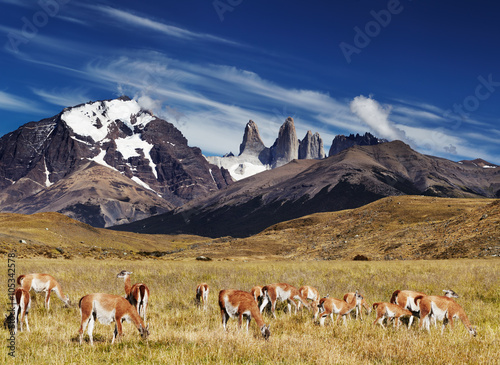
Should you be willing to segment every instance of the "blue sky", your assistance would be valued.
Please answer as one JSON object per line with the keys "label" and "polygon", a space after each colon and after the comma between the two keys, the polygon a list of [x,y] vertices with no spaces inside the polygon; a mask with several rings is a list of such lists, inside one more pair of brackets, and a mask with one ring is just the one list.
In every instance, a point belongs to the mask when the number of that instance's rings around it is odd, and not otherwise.
{"label": "blue sky", "polygon": [[188,139],[190,145],[199,147],[208,155],[238,152],[245,124],[252,118],[258,125],[264,142],[269,146],[274,142],[280,126],[288,116],[294,117],[299,139],[309,130],[321,133],[327,153],[334,135],[370,132],[379,137],[403,140],[420,152],[456,160],[482,158],[500,165],[500,87],[499,6],[492,1],[437,1],[399,0],[303,1],[211,0],[154,1],[0,0],[0,35],[3,47],[0,52],[0,136],[12,131],[23,124],[55,115],[65,107],[92,100],[109,99],[125,94],[138,100],[140,104],[175,124]]}

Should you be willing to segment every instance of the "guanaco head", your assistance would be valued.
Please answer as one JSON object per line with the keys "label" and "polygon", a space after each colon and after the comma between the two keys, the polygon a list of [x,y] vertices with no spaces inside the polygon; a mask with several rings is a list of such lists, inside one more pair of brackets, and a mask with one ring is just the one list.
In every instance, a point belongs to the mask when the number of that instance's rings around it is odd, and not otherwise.
{"label": "guanaco head", "polygon": [[149,324],[145,327],[147,328],[142,327],[142,325],[139,325],[139,330],[140,334],[143,339],[147,339],[150,333],[149,330]]}
{"label": "guanaco head", "polygon": [[457,298],[460,296],[452,290],[443,290],[443,293],[444,291],[446,297],[451,298]]}
{"label": "guanaco head", "polygon": [[129,272],[125,270],[122,270],[118,275],[117,273],[117,278],[123,278],[123,279],[132,274],[132,272]]}
{"label": "guanaco head", "polygon": [[360,291],[356,290],[355,295],[355,300],[357,305],[360,305],[362,300],[363,300],[363,296],[359,294],[359,292]]}
{"label": "guanaco head", "polygon": [[260,330],[262,335],[265,340],[268,340],[271,334],[270,331],[270,325],[263,325]]}
{"label": "guanaco head", "polygon": [[475,326],[473,327],[471,326],[468,330],[471,335],[475,337],[477,335],[477,331]]}
{"label": "guanaco head", "polygon": [[66,307],[71,307],[72,305],[72,304],[71,300],[70,300],[68,295],[65,295],[65,297],[63,301],[64,301]]}

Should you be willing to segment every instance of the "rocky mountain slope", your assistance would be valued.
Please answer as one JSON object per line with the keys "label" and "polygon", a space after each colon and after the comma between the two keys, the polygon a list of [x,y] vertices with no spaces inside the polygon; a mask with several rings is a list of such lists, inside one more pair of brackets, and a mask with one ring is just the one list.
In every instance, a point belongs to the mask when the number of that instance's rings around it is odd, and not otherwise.
{"label": "rocky mountain slope", "polygon": [[243,237],[257,233],[275,223],[318,212],[334,211],[359,207],[386,196],[413,195],[471,198],[500,198],[500,168],[486,169],[454,162],[444,159],[420,154],[401,141],[394,141],[370,146],[355,146],[323,160],[295,160],[284,166],[255,175],[236,183],[221,191],[199,200],[194,200],[171,212],[153,217],[136,223],[114,228],[145,233],[189,233],[212,237],[226,236]]}
{"label": "rocky mountain slope", "polygon": [[363,135],[355,134],[357,135],[351,134],[349,136],[341,135],[337,135],[333,140],[329,152],[328,157],[332,156],[348,148],[355,146],[365,146],[376,145],[382,143],[389,142],[384,139],[380,139],[367,132]]}
{"label": "rocky mountain slope", "polygon": [[293,118],[288,117],[280,128],[278,136],[274,143],[271,147],[266,147],[263,142],[259,133],[257,124],[251,120],[246,125],[242,142],[240,146],[240,152],[239,156],[229,155],[223,157],[213,156],[206,157],[208,161],[220,167],[223,167],[229,171],[234,180],[240,180],[260,172],[282,166],[295,159],[323,159],[325,156],[322,139],[318,133],[313,134],[310,130],[302,140],[298,140]]}
{"label": "rocky mountain slope", "polygon": [[189,147],[182,133],[171,124],[142,109],[137,102],[126,97],[118,99],[92,102],[65,109],[56,116],[36,122],[31,122],[0,138],[0,211],[28,214],[45,211],[58,211],[100,227],[133,221],[167,211],[188,201],[216,191],[233,182],[228,172],[207,162],[198,148]]}

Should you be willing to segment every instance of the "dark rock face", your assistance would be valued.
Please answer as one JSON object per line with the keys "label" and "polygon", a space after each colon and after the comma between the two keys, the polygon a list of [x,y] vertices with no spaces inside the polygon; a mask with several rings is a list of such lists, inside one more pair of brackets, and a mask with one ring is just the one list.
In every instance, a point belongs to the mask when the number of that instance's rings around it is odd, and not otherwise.
{"label": "dark rock face", "polygon": [[376,145],[380,143],[388,142],[387,140],[378,138],[369,133],[365,133],[364,135],[355,134],[350,134],[349,136],[339,135],[335,136],[335,137],[330,148],[328,157],[332,156],[346,149],[356,145],[359,146],[365,146]]}
{"label": "dark rock face", "polygon": [[288,117],[284,123],[280,128],[279,135],[275,142],[271,148],[271,164],[273,168],[285,165],[286,164],[294,159],[298,159],[298,153],[299,141],[297,138],[297,136],[293,119],[294,118]]}
{"label": "dark rock face", "polygon": [[240,145],[240,155],[245,154],[250,154],[258,156],[266,147],[263,142],[260,136],[257,125],[252,119],[246,125],[242,143]]}
{"label": "dark rock face", "polygon": [[188,233],[214,237],[226,236],[241,237],[255,234],[276,223],[314,213],[356,208],[386,196],[413,195],[470,198],[494,198],[500,196],[500,168],[485,168],[472,165],[467,165],[436,157],[420,154],[401,141],[395,141],[371,146],[355,146],[323,160],[294,160],[286,165],[239,181],[225,189],[199,200],[193,200],[177,210],[119,228],[144,233]]}
{"label": "dark rock face", "polygon": [[[0,209],[4,212],[15,212],[29,214],[43,210],[51,201],[44,202],[43,195],[51,187],[83,169],[88,169],[90,160],[118,172],[132,181],[135,186],[155,197],[151,199],[153,211],[165,211],[193,199],[221,189],[233,182],[228,173],[207,162],[199,148],[189,147],[182,133],[170,123],[142,110],[136,101],[123,97],[118,99],[92,102],[64,109],[61,113],[51,118],[25,124],[15,131],[0,138]],[[117,224],[111,217],[95,217],[95,211],[107,211],[100,204],[97,210],[87,205],[87,196],[80,202],[72,201],[73,206],[80,212],[79,219],[87,223],[107,221],[106,225]],[[68,192],[62,190],[48,194],[52,200],[67,196]],[[30,206],[29,201],[37,193],[37,206]],[[66,211],[64,206],[57,211]],[[100,179],[94,174],[92,179]],[[90,212],[87,220],[85,212]],[[149,211],[146,206],[142,211]]]}
{"label": "dark rock face", "polygon": [[320,136],[317,132],[313,135],[311,131],[308,131],[306,135],[302,141],[300,141],[299,150],[299,154],[298,159],[321,159],[325,158],[325,155],[323,146],[323,142]]}
{"label": "dark rock face", "polygon": [[254,156],[258,157],[261,163],[265,165],[270,164],[270,149],[265,146],[260,136],[259,131],[257,125],[254,121],[250,120],[246,125],[242,143],[240,145],[240,156],[246,156],[244,155]]}

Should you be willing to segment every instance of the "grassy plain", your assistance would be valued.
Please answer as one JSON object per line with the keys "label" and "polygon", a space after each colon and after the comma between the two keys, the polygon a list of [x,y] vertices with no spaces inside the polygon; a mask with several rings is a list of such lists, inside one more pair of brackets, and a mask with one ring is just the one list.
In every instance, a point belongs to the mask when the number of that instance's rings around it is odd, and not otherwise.
{"label": "grassy plain", "polygon": [[[111,345],[113,327],[97,323],[94,332],[95,347],[78,345],[79,311],[77,307],[64,308],[62,303],[55,295],[52,299],[50,312],[43,309],[43,295],[36,295],[29,317],[31,332],[18,333],[15,360],[7,356],[6,339],[0,353],[0,362],[31,364],[139,364],[280,364],[447,364],[456,363],[485,364],[500,363],[500,260],[496,258],[476,260],[404,261],[248,261],[213,261],[209,262],[156,260],[18,258],[16,262],[16,275],[33,272],[46,272],[55,276],[76,305],[81,296],[94,292],[123,294],[123,281],[116,278],[118,272],[125,269],[133,272],[132,281],[146,283],[152,291],[148,313],[151,336],[143,342],[133,324],[124,324],[124,336],[121,342]],[[254,285],[264,285],[275,282],[286,282],[297,287],[308,284],[317,287],[321,294],[341,298],[345,292],[359,289],[371,305],[374,301],[388,301],[394,289],[412,289],[439,295],[443,289],[453,289],[461,296],[456,300],[465,310],[472,324],[477,326],[478,336],[472,338],[458,320],[454,330],[447,329],[442,336],[439,330],[432,327],[430,333],[413,328],[384,329],[373,325],[374,313],[362,321],[350,320],[347,327],[334,325],[327,319],[325,328],[314,324],[308,311],[290,316],[280,306],[276,320],[265,313],[264,321],[271,324],[271,338],[267,342],[262,339],[253,319],[248,333],[238,330],[236,320],[230,320],[227,334],[222,329],[217,299],[219,289],[233,288],[248,290]],[[196,307],[194,301],[196,285],[203,280],[210,285],[209,307],[206,312]],[[0,287],[7,291],[7,269],[0,277]],[[0,303],[4,312],[8,301],[4,294]],[[7,338],[7,331],[2,329],[2,338]]]}

